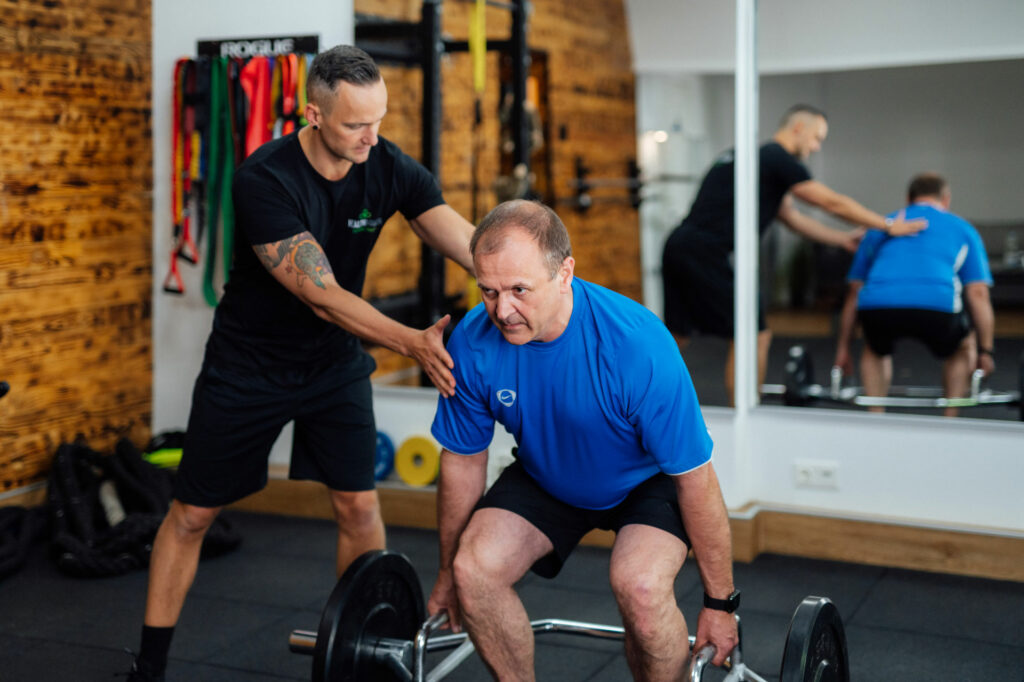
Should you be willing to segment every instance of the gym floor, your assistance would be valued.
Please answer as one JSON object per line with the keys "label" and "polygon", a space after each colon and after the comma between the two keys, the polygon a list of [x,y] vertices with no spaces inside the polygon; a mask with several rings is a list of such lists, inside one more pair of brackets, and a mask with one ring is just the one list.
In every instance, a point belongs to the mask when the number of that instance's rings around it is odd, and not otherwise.
{"label": "gym floor", "polygon": [[[1024,681],[1024,584],[764,554],[752,563],[735,565],[736,584],[743,590],[741,611],[747,665],[767,679],[776,681],[788,625],[794,608],[807,594],[830,596],[845,622],[852,679],[876,682],[918,680],[979,681]],[[291,629],[316,629],[322,607],[333,586],[333,524],[328,521],[227,511],[245,540],[236,552],[202,562],[172,645],[169,682],[263,682],[310,679],[311,658],[289,652],[286,640]],[[74,579],[60,574],[47,556],[45,546],[36,545],[23,569],[0,583],[0,678],[6,682],[107,681],[130,662],[122,648],[137,648],[147,577],[142,571],[107,579]],[[559,618],[617,625],[620,621],[607,583],[608,549],[579,548],[556,579],[548,581],[529,575],[519,590],[531,618]],[[611,682],[630,679],[620,643],[551,633],[537,638],[537,676],[539,680]],[[437,560],[436,532],[392,527],[389,531],[389,546],[407,555],[416,569],[426,596],[432,586]],[[690,562],[681,573],[675,592],[691,624],[702,594],[696,567]],[[455,681],[489,679],[475,654],[446,678]],[[708,669],[705,680],[722,680],[721,671]],[[428,663],[435,664],[445,653],[428,656]]]}

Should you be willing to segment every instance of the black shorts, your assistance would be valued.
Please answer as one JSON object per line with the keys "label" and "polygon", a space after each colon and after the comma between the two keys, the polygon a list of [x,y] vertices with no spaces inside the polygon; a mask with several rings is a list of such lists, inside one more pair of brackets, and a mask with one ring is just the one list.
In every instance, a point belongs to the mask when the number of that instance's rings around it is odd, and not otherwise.
{"label": "black shorts", "polygon": [[862,328],[866,344],[876,355],[887,356],[892,354],[895,340],[902,338],[914,338],[924,343],[935,356],[941,359],[947,358],[955,353],[971,329],[970,321],[965,313],[949,313],[931,310],[903,308],[904,309],[877,309],[859,310],[858,315]]}
{"label": "black shorts", "polygon": [[[727,252],[703,246],[699,241],[691,238],[685,228],[679,228],[667,239],[662,264],[664,320],[669,330],[679,336],[691,337],[697,332],[730,339],[734,338],[734,271]],[[758,316],[758,330],[767,329],[763,301],[759,301]]]}
{"label": "black shorts", "polygon": [[689,547],[690,543],[683,525],[674,481],[666,474],[657,474],[639,485],[618,505],[609,509],[593,510],[571,506],[550,495],[528,474],[518,460],[507,467],[477,505],[476,508],[498,508],[512,512],[528,521],[545,535],[554,547],[553,552],[535,562],[530,570],[546,579],[555,577],[568,557],[584,535],[595,528],[617,532],[628,524],[640,524],[655,527],[675,535]]}
{"label": "black shorts", "polygon": [[182,502],[203,507],[223,506],[266,487],[268,455],[281,430],[290,421],[295,421],[289,478],[319,480],[334,490],[361,491],[374,489],[374,459],[376,432],[369,377],[360,371],[355,378],[349,365],[335,365],[312,370],[242,371],[205,363],[194,387],[191,412],[175,485],[175,498]]}

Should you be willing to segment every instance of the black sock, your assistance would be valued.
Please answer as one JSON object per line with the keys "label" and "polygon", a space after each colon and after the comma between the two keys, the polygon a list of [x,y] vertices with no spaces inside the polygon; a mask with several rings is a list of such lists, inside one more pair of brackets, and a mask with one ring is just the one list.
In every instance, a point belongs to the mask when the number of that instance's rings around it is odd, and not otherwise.
{"label": "black sock", "polygon": [[175,627],[152,627],[144,625],[142,629],[142,634],[140,650],[138,657],[139,661],[144,663],[153,674],[161,674],[166,667],[168,653]]}

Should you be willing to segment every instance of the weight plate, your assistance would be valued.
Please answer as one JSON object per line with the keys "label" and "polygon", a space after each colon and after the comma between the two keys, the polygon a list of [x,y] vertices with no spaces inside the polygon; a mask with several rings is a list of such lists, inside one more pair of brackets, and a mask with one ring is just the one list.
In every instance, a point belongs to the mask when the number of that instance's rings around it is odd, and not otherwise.
{"label": "weight plate", "polygon": [[838,610],[828,598],[809,596],[795,610],[787,636],[779,678],[780,682],[848,682],[850,678],[848,655],[844,628]]}
{"label": "weight plate", "polygon": [[395,448],[392,441],[388,435],[380,431],[377,431],[375,453],[375,465],[374,470],[375,476],[375,480],[380,481],[385,479],[392,471],[394,467]]}
{"label": "weight plate", "polygon": [[803,346],[795,345],[789,348],[788,358],[785,364],[785,372],[783,401],[786,406],[805,406],[810,404],[809,389],[813,383],[813,369],[810,355]]}
{"label": "weight plate", "polygon": [[404,555],[386,550],[365,552],[351,564],[333,590],[324,609],[318,629],[313,658],[313,682],[384,681],[399,680],[394,671],[375,660],[372,654],[374,644],[382,637],[413,641],[425,618],[425,608],[421,586],[414,569]]}
{"label": "weight plate", "polygon": [[1019,410],[1019,419],[1024,422],[1024,353],[1022,353],[1018,361],[1018,387],[1017,398]]}
{"label": "weight plate", "polygon": [[395,467],[401,479],[409,485],[419,487],[433,483],[439,472],[440,457],[438,448],[431,439],[421,436],[412,436],[401,445],[395,455]]}

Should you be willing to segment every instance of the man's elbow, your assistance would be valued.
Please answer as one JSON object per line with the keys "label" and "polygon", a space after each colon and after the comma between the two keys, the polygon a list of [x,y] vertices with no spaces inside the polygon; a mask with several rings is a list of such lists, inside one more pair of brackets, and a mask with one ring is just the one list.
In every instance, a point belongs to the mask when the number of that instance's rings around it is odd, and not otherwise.
{"label": "man's elbow", "polygon": [[970,301],[981,304],[990,304],[990,291],[988,283],[969,283],[965,289],[965,294]]}

